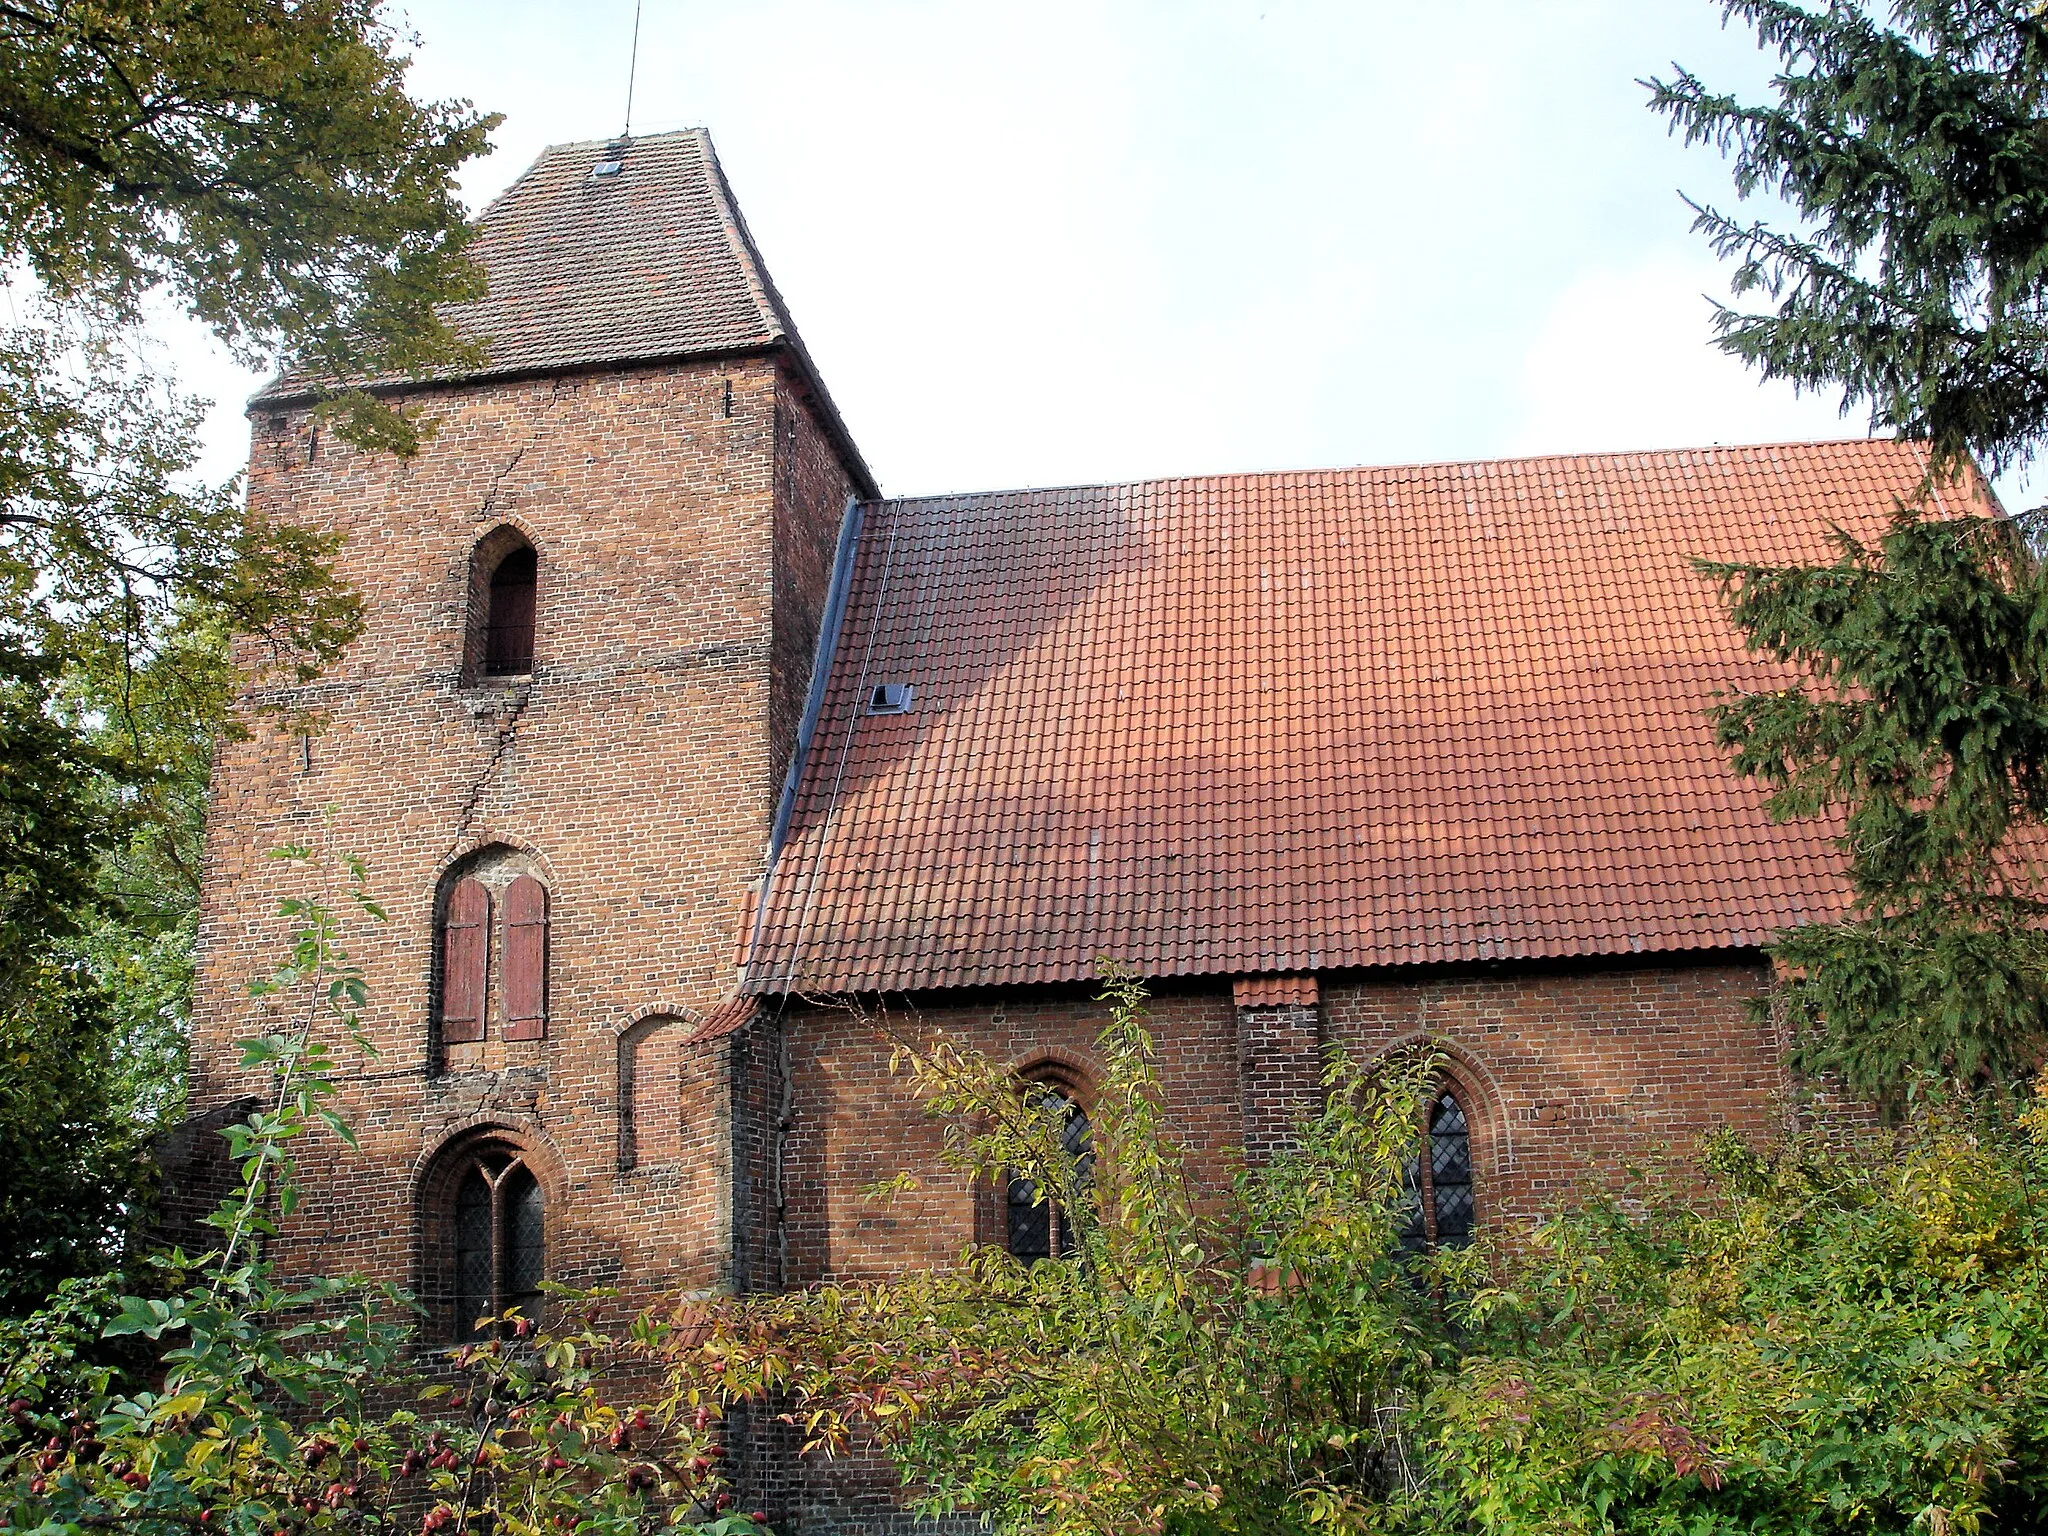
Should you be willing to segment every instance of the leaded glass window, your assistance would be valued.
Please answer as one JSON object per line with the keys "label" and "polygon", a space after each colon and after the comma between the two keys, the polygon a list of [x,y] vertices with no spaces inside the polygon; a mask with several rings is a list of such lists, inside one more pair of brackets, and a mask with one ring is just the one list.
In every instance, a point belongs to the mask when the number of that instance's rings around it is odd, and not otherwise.
{"label": "leaded glass window", "polygon": [[[1040,1199],[1035,1181],[1014,1172],[1006,1184],[1006,1245],[1010,1254],[1028,1264],[1055,1256],[1070,1257],[1076,1249],[1071,1224],[1059,1199]],[[1093,1161],[1089,1117],[1078,1102],[1061,1095],[1062,1145],[1073,1161],[1077,1197],[1083,1195],[1092,1182]]]}
{"label": "leaded glass window", "polygon": [[1453,1091],[1445,1087],[1428,1106],[1426,1130],[1409,1159],[1405,1176],[1408,1205],[1401,1236],[1402,1248],[1419,1254],[1440,1247],[1462,1247],[1471,1244],[1475,1222],[1470,1127],[1464,1108]]}
{"label": "leaded glass window", "polygon": [[453,1266],[451,1331],[458,1341],[487,1336],[490,1326],[479,1322],[519,1306],[530,1316],[545,1275],[545,1226],[543,1194],[534,1174],[514,1148],[492,1142],[466,1155],[455,1177],[450,1250]]}

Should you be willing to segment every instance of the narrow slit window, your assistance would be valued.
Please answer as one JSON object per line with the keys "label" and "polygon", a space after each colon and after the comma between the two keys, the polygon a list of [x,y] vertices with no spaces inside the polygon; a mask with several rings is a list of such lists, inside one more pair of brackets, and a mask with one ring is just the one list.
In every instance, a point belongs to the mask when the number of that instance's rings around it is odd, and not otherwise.
{"label": "narrow slit window", "polygon": [[493,571],[489,584],[485,647],[485,674],[491,676],[528,675],[533,669],[536,624],[537,556],[531,546],[508,551]]}

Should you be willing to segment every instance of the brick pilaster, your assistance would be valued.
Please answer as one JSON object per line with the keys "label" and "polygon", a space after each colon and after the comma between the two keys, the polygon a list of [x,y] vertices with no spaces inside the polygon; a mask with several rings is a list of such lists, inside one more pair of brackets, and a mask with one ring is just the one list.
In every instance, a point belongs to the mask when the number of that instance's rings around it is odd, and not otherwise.
{"label": "brick pilaster", "polygon": [[1257,1167],[1294,1142],[1299,1123],[1319,1108],[1323,1036],[1317,979],[1312,975],[1238,978],[1233,985],[1237,1021],[1239,1081],[1246,1163]]}

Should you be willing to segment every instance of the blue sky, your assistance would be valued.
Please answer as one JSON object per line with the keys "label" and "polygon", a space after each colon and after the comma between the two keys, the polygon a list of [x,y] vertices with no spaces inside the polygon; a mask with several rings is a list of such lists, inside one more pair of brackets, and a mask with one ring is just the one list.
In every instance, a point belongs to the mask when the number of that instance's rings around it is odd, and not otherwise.
{"label": "blue sky", "polygon": [[[887,492],[900,494],[1196,473],[1861,435],[1863,419],[1756,379],[1709,347],[1708,294],[1726,291],[1678,193],[1727,202],[1730,180],[1718,155],[1672,141],[1635,81],[1682,61],[1714,82],[1757,95],[1771,68],[1746,32],[1722,30],[1718,0],[1064,0],[644,0],[634,127],[708,126],[756,237],[837,400]],[[493,155],[472,167],[465,188],[480,206],[550,141],[608,136],[622,126],[633,0],[557,4],[414,0],[392,12],[419,34],[414,88],[506,113]],[[171,349],[196,383],[223,401],[209,432],[209,467],[231,471],[246,442],[238,407],[250,384],[173,326]]]}

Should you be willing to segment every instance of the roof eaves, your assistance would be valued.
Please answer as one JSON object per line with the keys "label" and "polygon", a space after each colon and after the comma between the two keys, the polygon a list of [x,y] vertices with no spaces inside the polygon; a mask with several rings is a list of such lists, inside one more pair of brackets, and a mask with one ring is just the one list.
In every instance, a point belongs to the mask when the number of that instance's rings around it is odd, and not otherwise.
{"label": "roof eaves", "polygon": [[[705,362],[774,356],[789,351],[786,339],[740,347],[697,349],[663,353],[625,353],[556,364],[525,364],[495,368],[489,366],[425,379],[381,381],[359,386],[377,397],[394,397],[451,388],[479,382],[513,382],[528,379],[565,377],[630,367],[655,367],[684,362]],[[276,390],[277,379],[247,400],[245,414],[319,402],[328,392],[308,385]]]}

